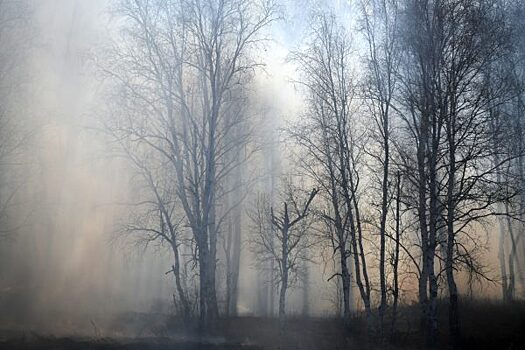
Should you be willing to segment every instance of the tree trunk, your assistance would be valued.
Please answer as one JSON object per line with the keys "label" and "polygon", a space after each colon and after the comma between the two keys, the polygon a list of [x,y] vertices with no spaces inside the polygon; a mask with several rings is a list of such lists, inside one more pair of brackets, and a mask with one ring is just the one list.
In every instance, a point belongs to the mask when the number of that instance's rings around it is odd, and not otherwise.
{"label": "tree trunk", "polygon": [[209,295],[209,287],[208,270],[209,272],[208,263],[209,258],[208,255],[208,247],[206,241],[203,240],[202,233],[200,233],[198,242],[197,241],[198,247],[199,273],[199,327],[203,332],[209,329],[211,322],[209,312],[209,305],[208,301]]}
{"label": "tree trunk", "polygon": [[341,245],[340,259],[342,280],[343,302],[343,320],[346,327],[350,327],[350,316],[351,318],[350,309],[350,302],[351,304],[350,296],[351,282],[349,270],[347,264],[347,260],[346,245]]}
{"label": "tree trunk", "polygon": [[437,244],[437,225],[440,212],[438,207],[439,203],[436,164],[437,166],[437,152],[438,154],[441,127],[435,119],[433,122],[432,143],[432,148],[429,157],[429,190],[430,194],[429,203],[429,232],[427,250],[427,258],[429,282],[429,295],[428,328],[427,339],[429,347],[434,347],[437,341],[438,321],[437,308],[438,286],[437,277],[435,273],[435,255]]}
{"label": "tree trunk", "polygon": [[504,303],[509,302],[507,292],[508,288],[507,281],[506,260],[505,247],[505,229],[503,219],[499,218],[498,220],[499,224],[499,243],[498,258],[500,266],[500,272],[502,285],[502,299]]}
{"label": "tree trunk", "polygon": [[217,255],[217,228],[215,223],[216,215],[216,209],[214,203],[213,203],[210,214],[209,236],[210,246],[209,251],[208,270],[207,274],[208,284],[208,299],[207,297],[209,312],[210,326],[213,326],[219,315],[216,291],[216,277]]}
{"label": "tree trunk", "polygon": [[[363,243],[363,237],[362,233],[361,220],[359,208],[357,200],[357,196],[354,192],[351,196],[352,200],[353,207],[355,210],[355,222],[357,230],[357,245],[359,248],[354,247],[354,252],[359,258],[361,263],[361,267],[363,276],[364,285],[362,289],[362,297],[366,315],[367,321],[367,329],[369,333],[372,331],[372,317],[371,302],[370,298],[371,296],[369,279],[365,253]],[[354,189],[353,177],[349,175],[349,183],[351,188]],[[349,165],[347,169],[351,169]],[[356,276],[357,279],[357,273]]]}
{"label": "tree trunk", "polygon": [[[287,277],[283,276],[283,280],[281,281],[281,285],[279,299],[279,323],[281,331],[284,331],[286,327],[286,316],[285,307],[286,299],[287,283],[288,285]],[[287,271],[283,274],[287,275]]]}
{"label": "tree trunk", "polygon": [[426,144],[428,136],[428,119],[424,113],[421,117],[420,134],[420,139],[417,145],[418,188],[418,216],[421,241],[421,273],[418,282],[418,297],[421,310],[420,325],[420,329],[425,333],[427,329],[428,319],[428,291],[427,287],[429,282],[428,247],[427,207],[426,205],[427,201],[426,197],[427,181],[425,156],[426,150]]}
{"label": "tree trunk", "polygon": [[309,286],[310,288],[309,281],[309,270],[308,263],[306,260],[304,263],[303,288],[302,298],[303,296],[302,305],[302,316],[306,318],[307,317],[309,316]]}
{"label": "tree trunk", "polygon": [[453,228],[453,224],[449,222],[448,233],[448,238],[446,264],[446,272],[449,295],[449,328],[451,344],[453,348],[457,348],[459,346],[460,338],[459,313],[457,285],[454,278],[453,261],[454,233]]}
{"label": "tree trunk", "polygon": [[[511,245],[511,250],[508,257],[508,269],[509,267],[508,273],[507,286],[506,297],[507,301],[513,301],[515,297],[515,267],[514,265],[516,253],[516,242],[511,218],[507,215],[506,220],[507,220],[507,227],[510,239]],[[507,203],[505,203],[505,207],[506,213],[509,214],[509,207]]]}
{"label": "tree trunk", "polygon": [[455,236],[454,226],[455,214],[455,208],[456,204],[454,200],[455,194],[455,179],[456,167],[454,130],[449,130],[453,127],[449,127],[448,133],[449,145],[449,175],[447,187],[447,237],[446,260],[445,266],[449,296],[449,329],[452,348],[458,348],[460,337],[460,333],[458,309],[458,295],[457,286],[454,277],[454,258]]}
{"label": "tree trunk", "polygon": [[286,327],[286,313],[285,309],[286,297],[286,293],[288,286],[288,214],[286,204],[285,206],[285,215],[284,226],[282,230],[283,238],[282,244],[281,259],[281,266],[282,272],[281,285],[279,299],[279,323],[281,331],[284,331]]}
{"label": "tree trunk", "polygon": [[[234,196],[234,205],[236,206],[233,210],[233,227],[232,248],[230,276],[231,280],[230,291],[229,314],[233,316],[237,316],[237,310],[239,286],[239,274],[241,253],[242,229],[242,208],[240,204],[242,196],[242,169],[240,164],[238,164],[235,172],[236,174]],[[241,157],[240,152],[238,152],[238,156]]]}
{"label": "tree trunk", "polygon": [[453,269],[447,269],[447,280],[449,292],[449,330],[450,334],[451,344],[453,348],[457,348],[459,346],[460,338],[459,313],[458,297],[458,293],[456,283],[454,279]]}
{"label": "tree trunk", "polygon": [[392,309],[391,332],[391,338],[393,338],[395,334],[396,325],[397,317],[397,312],[399,296],[399,292],[398,269],[400,253],[400,206],[401,184],[401,176],[399,172],[397,173],[396,194],[396,212],[395,235],[395,248],[393,264],[393,304]]}
{"label": "tree trunk", "polygon": [[176,287],[182,307],[182,315],[183,319],[187,321],[191,317],[191,313],[189,303],[181,280],[180,271],[180,260],[178,248],[175,242],[172,242],[172,248],[174,255],[174,264],[172,267],[173,275],[174,273]]}
{"label": "tree trunk", "polygon": [[384,155],[382,187],[382,205],[381,210],[380,233],[380,257],[379,266],[380,288],[380,295],[381,295],[379,308],[380,330],[380,337],[383,338],[384,334],[384,316],[387,306],[387,289],[386,285],[385,262],[386,240],[386,225],[388,206],[388,185],[389,163],[389,146],[388,115],[386,114],[383,118],[384,139],[383,140]]}
{"label": "tree trunk", "polygon": [[236,213],[234,220],[235,220],[233,227],[233,252],[232,250],[230,277],[230,290],[229,311],[229,315],[233,316],[237,316],[238,311],[237,306],[238,303],[239,279],[240,257],[241,253],[241,220],[240,213]]}

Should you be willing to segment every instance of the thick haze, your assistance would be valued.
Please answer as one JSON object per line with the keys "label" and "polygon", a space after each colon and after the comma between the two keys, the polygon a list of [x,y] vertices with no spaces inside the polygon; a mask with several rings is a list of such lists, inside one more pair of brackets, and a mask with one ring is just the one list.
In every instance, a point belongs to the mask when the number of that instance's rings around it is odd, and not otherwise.
{"label": "thick haze", "polygon": [[[73,329],[75,323],[108,318],[123,312],[169,311],[172,306],[171,299],[174,292],[174,282],[171,274],[165,274],[171,267],[169,250],[155,243],[146,248],[119,234],[119,226],[125,218],[126,205],[133,194],[133,178],[125,162],[112,154],[112,146],[99,130],[108,111],[105,105],[104,82],[97,72],[99,61],[104,59],[104,50],[114,37],[118,19],[112,14],[107,0],[28,0],[26,30],[21,34],[30,45],[22,51],[20,78],[25,82],[18,87],[21,107],[17,110],[20,122],[31,125],[31,141],[35,146],[15,156],[21,165],[16,176],[28,179],[17,189],[16,202],[10,224],[17,227],[13,235],[0,242],[0,305],[3,321],[15,326],[26,324],[55,331]],[[275,141],[279,138],[278,128],[301,117],[303,105],[298,86],[292,82],[297,78],[296,66],[287,60],[290,52],[301,46],[303,36],[308,32],[308,12],[319,5],[314,1],[289,1],[282,3],[286,20],[274,24],[269,31],[274,39],[261,55],[266,64],[265,71],[258,71],[252,87],[253,101],[262,120],[259,138],[267,141],[265,151],[274,153],[278,159],[272,176],[276,177],[289,161]],[[332,274],[332,267],[314,262],[310,267],[309,285],[313,287],[308,296],[312,301],[309,312],[316,315],[328,315],[334,312],[333,282],[325,282]],[[256,270],[247,244],[248,226],[243,225],[243,248],[241,257],[239,313],[256,314],[258,302]],[[496,235],[489,234],[497,228],[489,222],[484,229],[491,248],[484,260],[496,266]],[[301,312],[303,296],[300,287],[291,291],[289,309],[291,314]],[[352,9],[348,1],[336,1],[334,6],[341,17],[352,23]],[[490,297],[500,291],[497,283],[486,283],[483,294]],[[266,175],[268,169],[258,169]]]}
{"label": "thick haze", "polygon": [[[63,327],[72,317],[85,319],[125,311],[147,311],[170,304],[173,282],[171,277],[163,274],[171,268],[169,253],[158,247],[143,248],[115,237],[129,190],[130,177],[122,163],[106,152],[109,148],[96,130],[100,125],[103,97],[99,93],[100,82],[96,77],[93,59],[102,52],[114,30],[115,21],[107,0],[51,0],[28,2],[29,18],[24,24],[29,27],[27,37],[35,46],[23,53],[28,61],[25,73],[28,84],[23,87],[27,98],[22,102],[29,110],[21,117],[34,121],[38,128],[34,130],[37,154],[26,155],[31,181],[23,190],[24,209],[20,214],[25,224],[11,240],[2,243],[1,292],[0,301],[7,311],[2,315],[11,322],[34,320],[38,326]],[[297,12],[292,23],[298,30],[284,31],[286,24],[276,25],[273,29],[280,38],[268,49],[267,74],[262,74],[256,84],[268,117],[277,121],[296,112],[298,98],[289,80],[294,71],[285,61],[289,44],[295,44],[304,25],[301,21],[302,14]],[[251,313],[256,301],[254,290],[241,287],[240,311]],[[249,262],[244,265],[241,278],[248,287],[253,271]],[[300,11],[304,6],[290,6],[291,11]],[[270,132],[278,128],[272,125]]]}

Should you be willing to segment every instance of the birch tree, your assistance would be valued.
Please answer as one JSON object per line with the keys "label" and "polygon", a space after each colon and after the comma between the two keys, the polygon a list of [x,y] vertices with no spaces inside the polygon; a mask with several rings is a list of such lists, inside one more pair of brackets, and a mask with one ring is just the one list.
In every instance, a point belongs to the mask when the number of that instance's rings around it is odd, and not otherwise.
{"label": "birch tree", "polygon": [[460,237],[471,224],[490,214],[486,209],[494,205],[497,200],[509,195],[502,191],[502,184],[497,182],[494,167],[503,167],[509,158],[502,158],[499,164],[490,165],[491,155],[496,151],[492,147],[488,107],[496,100],[504,99],[507,94],[506,88],[500,83],[493,81],[494,94],[487,100],[482,90],[477,89],[479,81],[483,80],[483,72],[508,50],[508,35],[503,20],[491,7],[491,2],[451,2],[445,10],[444,45],[453,54],[443,57],[442,87],[440,103],[445,115],[444,130],[446,142],[446,198],[443,204],[446,215],[445,219],[447,236],[446,242],[445,267],[449,297],[449,321],[451,338],[458,345],[459,338],[458,291],[454,276],[455,271],[461,263],[461,256],[469,254],[460,243]]}
{"label": "birch tree", "polygon": [[[494,149],[501,150],[501,154],[495,154],[494,164],[499,163],[502,157],[509,156],[514,159],[503,168],[499,168],[497,176],[512,187],[512,184],[517,184],[520,189],[519,195],[511,201],[499,203],[500,210],[509,214],[505,217],[499,217],[499,229],[500,233],[498,259],[499,257],[503,302],[512,302],[516,296],[516,283],[518,278],[523,292],[525,288],[525,281],[522,273],[518,270],[520,253],[519,244],[523,245],[523,219],[525,204],[523,191],[524,187],[524,168],[523,164],[524,137],[523,118],[525,107],[523,100],[525,82],[524,67],[525,47],[523,39],[524,28],[521,18],[525,10],[525,4],[521,1],[516,2],[503,2],[499,4],[505,12],[505,22],[512,28],[511,39],[512,50],[507,55],[491,65],[490,69],[485,70],[486,86],[487,97],[494,98],[490,110],[494,145]],[[505,86],[512,91],[511,98],[504,99],[498,98],[497,90],[493,86],[493,82],[497,87],[499,82],[505,82]],[[512,213],[518,211],[519,216],[512,217]]]}
{"label": "birch tree", "polygon": [[[497,201],[514,195],[503,192],[501,184],[495,179],[495,169],[508,162],[508,157],[492,167],[488,165],[494,153],[489,135],[488,102],[482,88],[483,70],[506,51],[507,39],[506,29],[491,1],[414,1],[407,5],[404,39],[410,48],[405,52],[402,75],[405,125],[413,143],[412,161],[414,172],[407,177],[417,189],[418,195],[413,202],[418,215],[422,260],[419,281],[419,297],[422,308],[422,325],[426,330],[428,344],[435,344],[437,329],[437,309],[438,277],[441,272],[445,272],[449,297],[449,323],[451,337],[456,345],[459,338],[458,293],[453,273],[463,265],[473,266],[474,253],[477,248],[476,242],[468,232],[472,225],[495,213],[490,209]],[[505,89],[501,88],[496,94],[506,94]],[[438,244],[446,248],[441,252],[437,250]],[[410,155],[405,154],[404,159],[411,159]],[[444,261],[443,267],[435,261]]]}
{"label": "birch tree", "polygon": [[384,320],[387,304],[386,256],[387,234],[387,218],[391,199],[390,178],[392,120],[395,112],[394,99],[394,94],[397,88],[397,71],[400,59],[398,33],[398,21],[399,17],[397,5],[397,1],[379,0],[377,1],[366,1],[362,2],[363,24],[363,31],[368,47],[368,52],[365,62],[368,72],[365,79],[364,88],[364,95],[369,112],[374,121],[373,134],[373,139],[378,140],[379,154],[369,152],[371,158],[375,159],[381,168],[382,178],[378,181],[381,188],[381,196],[379,214],[380,218],[379,227],[380,244],[379,249],[379,274],[380,290],[379,325],[381,336],[383,336]]}
{"label": "birch tree", "polygon": [[305,50],[293,53],[293,59],[298,63],[301,74],[300,84],[305,87],[307,98],[307,106],[303,122],[293,128],[290,133],[305,153],[301,165],[305,171],[319,187],[326,206],[322,214],[325,222],[333,228],[327,230],[334,245],[334,252],[340,255],[340,267],[343,292],[343,317],[348,326],[350,317],[350,293],[351,285],[349,269],[353,269],[356,283],[370,324],[371,318],[371,289],[366,254],[363,242],[364,234],[359,197],[360,185],[361,159],[363,155],[363,145],[362,134],[356,126],[353,102],[356,86],[351,64],[351,40],[345,30],[336,23],[335,17],[328,14],[320,14],[314,17],[313,30],[307,42]]}

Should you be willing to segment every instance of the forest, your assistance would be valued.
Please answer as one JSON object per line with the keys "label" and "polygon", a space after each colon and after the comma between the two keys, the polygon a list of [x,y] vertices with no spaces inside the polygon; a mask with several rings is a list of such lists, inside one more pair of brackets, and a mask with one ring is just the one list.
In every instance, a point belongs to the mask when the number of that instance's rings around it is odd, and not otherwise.
{"label": "forest", "polygon": [[525,0],[0,0],[0,349],[515,349],[525,346],[525,65]]}

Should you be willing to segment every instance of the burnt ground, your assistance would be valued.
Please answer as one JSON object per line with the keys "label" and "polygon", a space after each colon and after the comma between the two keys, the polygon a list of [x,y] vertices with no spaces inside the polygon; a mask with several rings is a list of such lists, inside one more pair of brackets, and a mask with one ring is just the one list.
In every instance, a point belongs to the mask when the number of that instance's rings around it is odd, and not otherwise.
{"label": "burnt ground", "polygon": [[[183,350],[256,349],[266,349],[270,350],[285,349],[317,350],[332,349],[421,349],[424,343],[417,326],[419,311],[418,306],[404,306],[400,312],[397,333],[388,335],[382,343],[378,342],[376,335],[367,333],[365,320],[357,314],[352,321],[353,326],[350,331],[344,328],[340,320],[332,318],[290,318],[286,333],[280,333],[276,319],[252,317],[239,317],[220,320],[212,333],[205,336],[200,334],[191,326],[181,324],[177,319],[167,315],[137,314],[131,313],[118,317],[115,321],[98,326],[92,321],[75,327],[85,328],[85,332],[75,332],[70,329],[57,335],[47,332],[20,330],[10,331],[0,330],[0,349],[25,350],[111,350],[116,349],[135,350],[179,349]],[[461,310],[462,342],[462,349],[525,349],[525,303],[504,304],[487,301],[463,301]],[[446,304],[440,306],[440,323],[442,327],[439,332],[438,349],[448,349]]]}
{"label": "burnt ground", "polygon": [[125,339],[100,339],[78,338],[60,338],[45,336],[32,336],[30,337],[17,338],[6,340],[0,343],[0,349],[25,350],[111,350],[160,350],[169,349],[192,350],[226,350],[249,349],[262,349],[259,347],[240,344],[223,342],[217,343],[205,341],[193,340],[175,340],[168,338],[147,338]]}
{"label": "burnt ground", "polygon": [[123,349],[136,350],[178,349],[185,350],[209,350],[272,349],[346,349],[350,348],[359,349],[377,349],[382,348],[367,341],[356,334],[351,334],[346,331],[339,320],[331,319],[290,319],[286,333],[279,332],[277,321],[273,319],[250,317],[241,317],[221,320],[211,335],[203,336],[191,330],[183,330],[177,329],[170,331],[168,335],[133,337],[114,336],[110,337],[94,337],[78,336],[72,337],[44,335],[31,332],[13,332],[0,337],[0,349],[27,350],[82,350],[86,349],[103,350]]}

